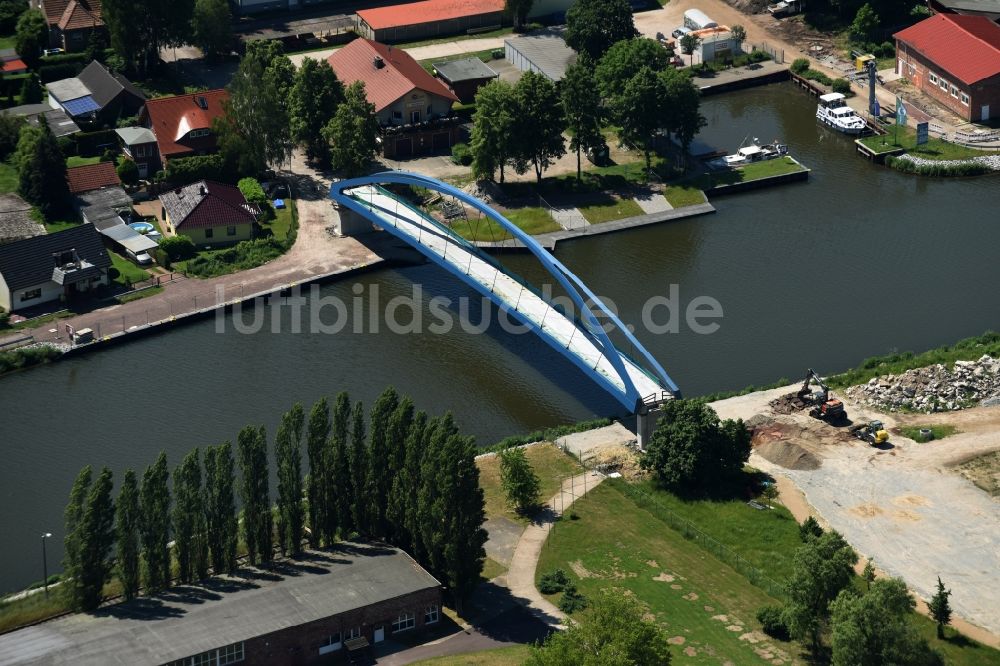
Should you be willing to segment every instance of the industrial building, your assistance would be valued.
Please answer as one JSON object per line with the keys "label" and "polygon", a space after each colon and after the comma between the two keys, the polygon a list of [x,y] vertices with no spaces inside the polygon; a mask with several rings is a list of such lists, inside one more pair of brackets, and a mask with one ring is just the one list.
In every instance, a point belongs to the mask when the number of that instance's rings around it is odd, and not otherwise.
{"label": "industrial building", "polygon": [[360,10],[356,12],[356,32],[362,37],[384,43],[409,41],[489,30],[503,26],[504,0],[425,0],[418,2]]}
{"label": "industrial building", "polygon": [[566,70],[576,59],[577,53],[567,45],[564,39],[564,28],[552,28],[527,35],[504,40],[505,58],[521,71],[532,71],[542,74],[552,81],[560,81],[565,75]]}

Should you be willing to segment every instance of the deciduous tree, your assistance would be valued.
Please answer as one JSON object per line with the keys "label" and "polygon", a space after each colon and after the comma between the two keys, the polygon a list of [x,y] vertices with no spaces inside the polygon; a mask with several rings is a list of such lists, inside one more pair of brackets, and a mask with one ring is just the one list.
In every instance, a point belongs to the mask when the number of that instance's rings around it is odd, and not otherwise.
{"label": "deciduous tree", "polygon": [[742,44],[745,40],[747,35],[746,30],[741,24],[735,24],[730,27],[730,31],[732,39],[740,48]]}
{"label": "deciduous tree", "polygon": [[638,33],[635,27],[631,8],[626,0],[577,0],[566,13],[566,23],[565,40],[568,45],[579,53],[586,53],[596,61],[615,43],[636,37]]}
{"label": "deciduous tree", "polygon": [[529,70],[521,76],[514,88],[514,94],[517,113],[513,138],[515,170],[522,175],[530,167],[534,168],[537,182],[541,182],[543,172],[557,159],[565,154],[565,140],[562,134],[566,126],[561,100],[555,86],[547,77]]}
{"label": "deciduous tree", "polygon": [[122,592],[127,601],[133,599],[138,595],[140,587],[139,531],[140,521],[139,492],[135,471],[130,469],[125,472],[119,493],[115,513],[116,559],[117,574],[122,586]]}
{"label": "deciduous tree", "polygon": [[438,481],[442,486],[440,513],[444,517],[443,530],[443,572],[456,604],[456,609],[461,613],[464,603],[478,583],[486,555],[484,545],[488,536],[482,524],[485,519],[485,502],[483,490],[479,484],[479,471],[475,461],[477,450],[472,438],[456,434],[448,438],[444,447]]}
{"label": "deciduous tree", "polygon": [[524,26],[528,16],[533,6],[534,0],[505,0],[504,12],[511,16],[515,32],[520,31]]}
{"label": "deciduous tree", "polygon": [[65,158],[44,117],[40,117],[39,128],[33,131],[23,130],[15,158],[19,171],[18,191],[25,200],[38,207],[39,211],[48,219],[65,211],[69,202],[69,192],[67,183]]}
{"label": "deciduous tree", "polygon": [[470,140],[470,148],[473,155],[472,171],[476,178],[492,180],[499,169],[499,183],[504,183],[505,175],[505,167],[512,156],[512,135],[515,126],[517,110],[513,86],[501,79],[497,79],[480,88],[476,94],[476,109],[473,115],[473,127]]}
{"label": "deciduous tree", "polygon": [[402,466],[394,476],[388,509],[389,522],[393,526],[394,540],[399,547],[419,559],[421,555],[415,551],[417,527],[417,496],[420,485],[421,466],[425,445],[425,436],[428,422],[427,415],[423,412],[417,412],[413,417],[403,446],[404,454]]}
{"label": "deciduous tree", "polygon": [[837,531],[829,531],[818,537],[810,539],[795,551],[793,571],[786,584],[789,602],[786,606],[785,617],[791,634],[798,638],[810,637],[814,650],[819,650],[821,637],[828,620],[830,603],[850,584],[857,555]]}
{"label": "deciduous tree", "polygon": [[581,154],[586,151],[600,152],[606,148],[606,141],[602,131],[602,119],[601,94],[597,87],[592,61],[582,54],[567,70],[560,89],[560,94],[567,127],[570,134],[569,148],[576,153],[578,180],[582,179],[582,163]]}
{"label": "deciduous tree", "polygon": [[690,56],[690,65],[693,66],[693,55],[701,42],[701,40],[699,36],[692,33],[685,33],[680,39],[681,52]]}
{"label": "deciduous tree", "polygon": [[200,459],[199,449],[195,448],[187,454],[175,471],[173,479],[174,495],[173,523],[175,548],[180,580],[185,583],[202,578],[207,574],[208,564],[208,545],[206,535]]}
{"label": "deciduous tree", "polygon": [[330,144],[323,136],[323,129],[332,119],[338,107],[345,97],[343,86],[332,69],[326,62],[322,62],[306,57],[302,62],[296,73],[290,96],[290,115],[292,140],[304,149],[308,159],[316,160],[322,164],[328,164],[330,160]]}
{"label": "deciduous tree", "polygon": [[14,46],[19,56],[28,66],[33,68],[38,65],[42,50],[48,46],[49,30],[46,19],[42,12],[34,9],[23,12],[17,21],[15,35]]}
{"label": "deciduous tree", "polygon": [[329,446],[331,428],[329,407],[326,398],[321,398],[310,410],[306,439],[307,458],[309,466],[309,473],[307,478],[308,522],[310,529],[309,543],[313,547],[319,547],[323,541],[329,512],[336,512],[337,507],[331,503],[325,492],[324,480],[330,473],[328,469],[332,462],[332,451]]}
{"label": "deciduous tree", "polygon": [[536,508],[539,502],[540,484],[539,479],[527,458],[525,451],[522,447],[514,447],[498,452],[502,487],[508,504],[521,514]]}
{"label": "deciduous tree", "polygon": [[296,403],[291,410],[283,415],[275,437],[275,456],[277,467],[278,489],[277,518],[277,528],[279,545],[283,554],[297,555],[301,550],[304,516],[302,500],[303,494],[301,472],[301,442],[304,417],[302,404]]}
{"label": "deciduous tree", "polygon": [[140,535],[145,566],[145,587],[151,593],[159,592],[169,586],[171,580],[169,543],[170,539],[170,505],[171,501],[168,483],[169,477],[166,454],[161,452],[155,463],[146,469],[143,476],[140,493],[141,520],[140,527]]}
{"label": "deciduous tree", "polygon": [[227,441],[217,446],[207,448],[205,456],[206,495],[205,500],[209,551],[213,569],[216,574],[234,573],[237,563],[238,523],[236,514],[234,486],[235,478],[234,462],[231,443]]}
{"label": "deciduous tree", "polygon": [[91,488],[88,497],[81,524],[80,555],[80,563],[79,574],[68,581],[74,602],[74,607],[87,611],[97,608],[103,599],[103,586],[110,576],[113,567],[109,557],[114,541],[114,504],[112,498],[113,481],[111,470],[105,467]]}
{"label": "deciduous tree", "polygon": [[670,65],[666,50],[657,41],[645,38],[637,38],[621,41],[611,46],[598,62],[593,72],[601,94],[610,102],[623,94],[627,84],[644,66],[656,72],[666,70]]}
{"label": "deciduous tree", "polygon": [[372,407],[369,422],[368,466],[366,471],[365,494],[368,503],[366,529],[368,534],[383,538],[389,536],[386,514],[389,493],[392,487],[391,460],[394,456],[393,443],[390,438],[390,421],[399,403],[399,397],[394,388],[388,387],[376,400]]}
{"label": "deciduous tree", "polygon": [[230,9],[227,0],[195,0],[191,22],[192,36],[192,43],[203,51],[208,58],[213,59],[229,52],[232,46],[233,40]]}
{"label": "deciduous tree", "polygon": [[370,499],[367,493],[366,479],[368,467],[369,453],[367,448],[364,410],[362,401],[356,401],[353,406],[351,413],[351,431],[349,456],[350,470],[350,476],[352,480],[351,509],[351,524],[354,531],[361,533],[371,533],[367,523],[369,513]]}
{"label": "deciduous tree", "polygon": [[89,465],[82,468],[78,474],[71,489],[69,501],[64,511],[65,532],[63,566],[65,578],[75,579],[81,575],[81,558],[82,526],[86,505],[92,482],[92,470]]}
{"label": "deciduous tree", "polygon": [[[338,530],[342,538],[346,538],[355,528],[353,509],[353,502],[356,495],[356,477],[352,467],[353,449],[350,437],[351,417],[351,408],[349,396],[345,391],[336,396],[332,413],[331,434],[327,444],[327,454],[329,462],[323,481],[323,496],[327,498],[327,518],[324,524],[324,539],[329,545],[336,539]],[[360,438],[363,442],[364,436],[362,431]]]}
{"label": "deciduous tree", "polygon": [[243,534],[251,565],[270,562],[273,558],[273,529],[269,487],[269,477],[267,453],[266,434],[264,427],[245,426],[239,433],[237,438],[238,460],[241,472],[241,496],[243,507]]}
{"label": "deciduous tree", "polygon": [[364,82],[356,81],[346,88],[344,101],[339,106],[327,125],[322,129],[322,136],[330,145],[331,163],[334,169],[348,176],[356,176],[364,173],[377,151],[378,123],[375,113],[375,106],[367,100]]}
{"label": "deciduous tree", "polygon": [[45,97],[45,93],[37,74],[32,72],[23,82],[19,93],[18,100],[20,104],[24,105],[41,103]]}

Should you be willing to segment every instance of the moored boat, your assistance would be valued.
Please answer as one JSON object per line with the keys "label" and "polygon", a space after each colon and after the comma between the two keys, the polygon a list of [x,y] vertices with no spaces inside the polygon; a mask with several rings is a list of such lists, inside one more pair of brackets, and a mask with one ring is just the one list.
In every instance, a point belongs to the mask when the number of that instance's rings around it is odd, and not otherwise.
{"label": "moored boat", "polygon": [[845,104],[845,96],[841,93],[828,93],[820,96],[816,114],[817,119],[825,125],[843,133],[851,135],[858,135],[865,131],[866,123],[853,109]]}

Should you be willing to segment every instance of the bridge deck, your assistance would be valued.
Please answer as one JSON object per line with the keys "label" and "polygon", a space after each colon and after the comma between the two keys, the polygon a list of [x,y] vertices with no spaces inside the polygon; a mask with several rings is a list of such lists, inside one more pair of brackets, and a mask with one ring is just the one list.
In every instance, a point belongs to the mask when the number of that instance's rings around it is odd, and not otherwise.
{"label": "bridge deck", "polygon": [[[407,236],[415,244],[430,252],[442,263],[486,295],[494,299],[538,328],[541,333],[603,378],[621,392],[626,393],[626,387],[611,363],[604,355],[595,338],[588,334],[574,321],[562,314],[516,278],[504,272],[479,255],[478,251],[467,242],[450,234],[435,221],[380,188],[362,185],[346,192],[356,201],[364,205],[383,222],[379,226],[394,228],[397,233]],[[655,378],[616,348],[609,353],[619,355],[639,396],[662,396],[665,389]]]}

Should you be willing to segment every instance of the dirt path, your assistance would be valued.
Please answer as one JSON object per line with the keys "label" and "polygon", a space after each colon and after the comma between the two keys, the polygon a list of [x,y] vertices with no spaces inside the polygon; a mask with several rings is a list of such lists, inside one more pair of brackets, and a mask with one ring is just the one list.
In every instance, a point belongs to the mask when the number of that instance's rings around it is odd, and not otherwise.
{"label": "dirt path", "polygon": [[554,523],[566,508],[570,507],[574,501],[601,483],[605,477],[593,472],[588,472],[564,481],[560,492],[551,498],[532,524],[525,529],[516,547],[506,575],[506,585],[517,600],[526,606],[539,619],[555,628],[562,628],[567,616],[540,594],[535,585],[535,578],[538,560],[545,542]]}

